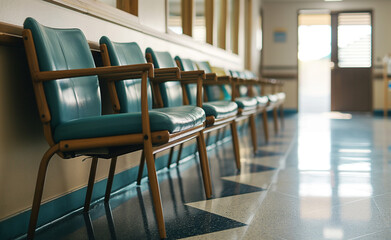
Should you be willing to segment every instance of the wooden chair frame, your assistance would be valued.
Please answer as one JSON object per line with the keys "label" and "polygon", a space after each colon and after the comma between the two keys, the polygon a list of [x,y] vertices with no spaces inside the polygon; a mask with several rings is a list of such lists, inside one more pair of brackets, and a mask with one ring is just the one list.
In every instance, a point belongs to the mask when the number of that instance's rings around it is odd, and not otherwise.
{"label": "wooden chair frame", "polygon": [[[263,128],[264,132],[264,136],[266,143],[269,141],[268,121],[267,116],[267,106],[257,106],[257,114],[261,114],[262,116]],[[248,89],[248,96],[251,97],[256,97],[254,91],[253,87],[260,84],[261,83],[257,80],[253,79],[247,79],[235,78],[236,81],[242,85],[247,85]]]}
{"label": "wooden chair frame", "polygon": [[[284,119],[283,106],[283,102],[281,101],[277,101],[279,102],[269,104],[266,109],[267,111],[271,111],[273,112],[273,116],[274,128],[275,134],[278,134],[279,130],[278,123],[278,110],[280,113],[281,126],[284,126]],[[262,87],[263,91],[262,95],[264,95],[264,90],[266,86],[270,87],[271,89],[271,93],[274,94],[276,93],[276,88],[278,85],[281,90],[282,88],[282,82],[274,79],[266,79],[262,78],[257,80]]]}
{"label": "wooden chair frame", "polygon": [[[112,158],[111,163],[108,183],[105,196],[106,201],[109,198],[111,187],[117,156],[143,148],[146,153],[145,155],[147,163],[151,190],[160,237],[165,239],[166,233],[159,189],[153,155],[155,153],[162,150],[181,143],[185,139],[197,138],[199,146],[205,144],[203,139],[202,130],[204,126],[198,126],[183,132],[171,134],[167,131],[151,132],[149,121],[147,93],[147,79],[154,77],[153,65],[149,63],[124,66],[102,67],[83,69],[48,71],[40,71],[32,33],[28,28],[23,31],[23,39],[37,104],[46,139],[50,146],[44,155],[41,161],[38,173],[34,197],[28,230],[27,239],[33,239],[35,233],[48,165],[53,155],[56,154],[63,158],[72,158],[78,155],[87,155],[93,158],[91,165],[90,173],[84,207],[84,211],[88,211],[90,204],[93,188],[98,158]],[[51,117],[42,82],[68,78],[86,76],[97,75],[99,79],[111,82],[128,79],[137,78],[142,78],[141,87],[142,133],[84,139],[64,140],[56,143],[53,139],[50,123]],[[211,194],[210,185],[209,170],[208,166],[202,165],[202,171],[206,176],[204,180],[205,191],[208,198]],[[99,148],[112,148],[113,152],[105,154],[92,152],[87,154],[83,153],[85,150],[90,151]],[[206,158],[206,151],[199,153],[202,158]],[[153,149],[152,145],[159,145],[160,149]],[[132,147],[132,150],[124,150],[123,147]]]}
{"label": "wooden chair frame", "polygon": [[[140,160],[137,182],[139,185],[141,180],[146,159],[147,163],[148,173],[149,177],[149,173],[148,154],[154,161],[154,155],[168,149],[173,149],[176,145],[180,145],[192,139],[196,138],[197,142],[200,160],[205,192],[207,198],[211,198],[212,194],[212,189],[210,176],[209,163],[207,158],[206,145],[204,139],[203,131],[205,124],[201,127],[196,127],[179,133],[169,134],[167,130],[164,142],[152,142],[152,152],[148,153],[144,147]],[[197,71],[185,73],[181,73],[178,68],[167,68],[163,69],[154,69],[154,74],[149,76],[149,78],[153,86],[152,90],[155,97],[155,104],[159,107],[162,107],[162,103],[156,100],[159,99],[160,93],[156,87],[160,83],[171,81],[176,81],[181,80],[182,82],[197,83],[198,88],[197,89],[199,93],[202,85],[201,81],[203,72]],[[119,113],[121,109],[114,81],[108,81],[108,88],[113,108],[116,113]],[[111,64],[106,45],[102,44],[100,47],[102,58],[104,66],[111,66]],[[108,201],[115,169],[115,164],[110,170],[107,187],[105,201]],[[197,93],[197,105],[202,107],[201,95]],[[142,109],[148,109],[148,102]],[[158,138],[163,139],[160,134]],[[149,65],[153,65],[152,63],[148,63]],[[192,77],[191,80],[187,78]]]}
{"label": "wooden chair frame", "polygon": [[[207,134],[213,131],[218,131],[223,128],[229,125],[231,129],[233,149],[234,150],[235,162],[237,169],[240,170],[241,168],[239,140],[237,131],[237,127],[236,123],[237,115],[228,117],[225,118],[217,119],[213,116],[206,116],[206,128],[202,131]],[[197,93],[201,93],[205,91],[205,87],[209,85],[230,85],[235,84],[229,79],[222,79],[221,77],[219,81],[215,73],[210,73],[206,74],[203,70],[196,71],[181,71],[182,79],[187,80],[185,79],[194,80],[196,79],[188,73],[195,72],[201,72],[204,74],[198,76],[197,80],[202,82],[202,87],[204,91],[198,89]],[[181,82],[182,87],[182,91],[184,96],[184,104],[189,104],[189,99],[185,87],[186,82]],[[179,155],[177,160],[177,164],[178,163],[181,151],[182,151],[183,145],[181,145],[179,149]],[[172,153],[170,153],[169,164],[171,164],[172,160]],[[202,96],[197,95],[197,101],[202,100]],[[178,61],[175,62],[181,69],[181,63]],[[189,75],[188,79],[186,75]]]}

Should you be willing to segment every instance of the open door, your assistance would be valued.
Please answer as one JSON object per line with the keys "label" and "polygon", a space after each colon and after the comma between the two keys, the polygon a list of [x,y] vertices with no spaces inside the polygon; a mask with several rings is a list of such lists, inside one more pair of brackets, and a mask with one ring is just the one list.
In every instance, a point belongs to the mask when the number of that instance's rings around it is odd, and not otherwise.
{"label": "open door", "polygon": [[342,12],[332,12],[331,17],[332,30],[331,79],[331,111],[355,111],[368,112],[372,111],[372,12],[368,11],[354,12],[344,11]]}

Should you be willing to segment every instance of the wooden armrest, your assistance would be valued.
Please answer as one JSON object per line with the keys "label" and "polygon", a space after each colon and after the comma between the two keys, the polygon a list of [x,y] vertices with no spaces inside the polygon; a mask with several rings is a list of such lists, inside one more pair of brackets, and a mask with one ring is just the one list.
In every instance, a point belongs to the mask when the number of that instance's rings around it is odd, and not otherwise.
{"label": "wooden armrest", "polygon": [[177,67],[173,67],[175,68],[165,68],[155,69],[154,71],[154,75],[155,75],[152,80],[155,81],[157,81],[156,80],[160,82],[160,81],[164,82],[165,81],[176,81],[180,79],[181,78],[181,74],[179,68]]}
{"label": "wooden armrest", "polygon": [[217,75],[214,73],[206,73],[205,76],[206,74],[206,78],[204,79],[212,81],[217,81]]}
{"label": "wooden armrest", "polygon": [[231,81],[232,78],[232,80],[236,79],[231,77],[231,76],[218,76],[217,79],[219,81]]}
{"label": "wooden armrest", "polygon": [[202,70],[197,70],[193,71],[181,71],[181,78],[182,80],[193,79],[198,79],[198,77],[202,77],[200,78],[205,79],[206,77],[206,75],[204,71]]}
{"label": "wooden armrest", "polygon": [[240,79],[237,83],[236,81],[237,85],[258,85],[261,83],[257,80],[249,79]]}
{"label": "wooden armrest", "polygon": [[154,76],[153,65],[149,63],[144,63],[146,64],[141,64],[121,66],[112,66],[92,68],[82,69],[63,70],[53,71],[44,71],[35,73],[34,80],[39,82],[40,81],[48,81],[58,79],[87,76],[97,75],[101,78],[106,79],[110,79],[110,77],[116,80],[121,80],[133,78],[140,78],[142,72],[148,71],[148,75],[151,79]]}

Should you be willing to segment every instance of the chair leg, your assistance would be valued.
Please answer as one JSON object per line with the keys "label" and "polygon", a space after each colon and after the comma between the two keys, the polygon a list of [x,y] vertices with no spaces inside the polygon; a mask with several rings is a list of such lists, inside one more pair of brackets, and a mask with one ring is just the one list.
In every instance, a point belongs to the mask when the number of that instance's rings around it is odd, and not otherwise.
{"label": "chair leg", "polygon": [[37,223],[40,206],[41,203],[44,186],[45,179],[48,165],[51,158],[58,150],[59,152],[59,145],[54,145],[45,153],[40,163],[37,179],[36,184],[34,197],[32,207],[29,224],[27,235],[27,239],[33,239],[34,237],[36,227]]}
{"label": "chair leg", "polygon": [[113,181],[114,178],[116,165],[117,161],[117,157],[113,157],[111,160],[110,168],[109,171],[108,180],[107,182],[105,196],[104,201],[107,203],[109,201],[112,187]]}
{"label": "chair leg", "polygon": [[252,141],[253,147],[253,153],[255,154],[257,151],[257,138],[256,129],[255,120],[255,116],[256,115],[252,114],[249,119],[250,123],[250,128]]}
{"label": "chair leg", "polygon": [[200,160],[200,162],[203,178],[204,186],[207,199],[211,198],[212,194],[212,188],[210,174],[209,166],[209,162],[207,156],[205,141],[203,132],[201,131],[197,137],[197,142]]}
{"label": "chair leg", "polygon": [[170,150],[168,161],[167,166],[167,168],[170,168],[170,164],[171,166],[174,150],[175,146],[174,148],[173,146]]}
{"label": "chair leg", "polygon": [[164,219],[160,193],[157,177],[155,165],[154,157],[152,153],[152,144],[150,138],[148,138],[144,143],[144,150],[145,158],[147,165],[148,175],[151,192],[152,195],[155,212],[160,238],[164,239],[165,237],[166,239],[166,233]]}
{"label": "chair leg", "polygon": [[267,144],[269,140],[268,124],[268,122],[267,111],[265,110],[263,110],[262,115],[263,121],[263,125],[265,140]]}
{"label": "chair leg", "polygon": [[89,178],[87,189],[87,190],[84,207],[84,212],[88,212],[90,207],[91,198],[92,198],[93,189],[95,181],[96,171],[97,167],[98,159],[97,157],[93,157],[92,159]]}
{"label": "chair leg", "polygon": [[181,158],[182,151],[183,147],[183,143],[181,143],[179,147],[178,155],[177,160],[177,165],[178,165]]}
{"label": "chair leg", "polygon": [[143,149],[142,151],[142,155],[141,153],[139,168],[137,180],[137,185],[140,185],[142,176],[143,175],[145,160],[145,154]]}
{"label": "chair leg", "polygon": [[276,106],[273,110],[273,116],[274,124],[274,128],[275,134],[278,134],[278,117],[277,108]]}
{"label": "chair leg", "polygon": [[240,152],[238,136],[236,122],[235,120],[233,121],[232,121],[230,125],[231,129],[232,140],[234,153],[236,162],[237,169],[239,170],[241,169],[240,158]]}

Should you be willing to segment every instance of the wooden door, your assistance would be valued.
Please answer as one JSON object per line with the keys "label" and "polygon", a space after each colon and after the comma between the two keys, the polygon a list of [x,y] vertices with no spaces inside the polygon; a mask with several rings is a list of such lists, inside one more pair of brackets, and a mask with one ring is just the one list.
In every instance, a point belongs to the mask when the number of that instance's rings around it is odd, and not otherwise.
{"label": "wooden door", "polygon": [[368,112],[372,111],[372,11],[352,12],[332,12],[332,50],[331,59],[332,63],[331,70],[331,111],[353,111]]}

